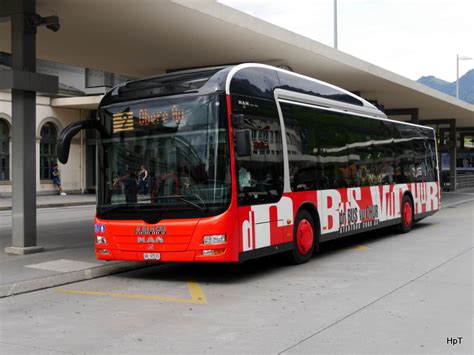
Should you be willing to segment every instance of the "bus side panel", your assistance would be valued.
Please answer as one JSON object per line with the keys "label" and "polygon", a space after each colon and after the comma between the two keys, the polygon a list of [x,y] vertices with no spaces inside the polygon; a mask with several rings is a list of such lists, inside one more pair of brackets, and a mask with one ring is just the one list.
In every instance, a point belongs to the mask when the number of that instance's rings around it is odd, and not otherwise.
{"label": "bus side panel", "polygon": [[[394,184],[374,186],[285,193],[278,203],[239,207],[239,226],[242,249],[240,251],[244,253],[254,251],[268,247],[292,242],[294,221],[299,209],[306,204],[311,204],[318,210],[321,241],[329,240],[399,223],[401,216],[401,203],[404,193],[410,192],[414,201],[415,220],[436,212],[440,207],[438,182],[428,182],[426,183]],[[275,252],[279,249],[271,249]]]}
{"label": "bus side panel", "polygon": [[238,223],[240,227],[241,247],[241,251],[245,252],[280,244],[286,241],[291,240],[293,224],[293,202],[291,197],[283,196],[278,202],[273,203],[239,207],[239,216]]}
{"label": "bus side panel", "polygon": [[438,182],[427,182],[425,183],[413,183],[409,185],[409,189],[413,196],[414,200],[415,220],[418,214],[425,214],[429,212],[435,211],[440,209],[440,191]]}
{"label": "bus side panel", "polygon": [[[239,231],[237,227],[236,218],[237,209],[233,205],[224,213],[217,216],[206,218],[201,218],[193,234],[193,237],[187,249],[195,252],[195,256],[194,261],[199,262],[234,262],[238,261],[239,255]],[[226,234],[226,242],[223,244],[215,244],[211,245],[207,244],[203,244],[203,240],[204,236],[213,235],[219,235],[222,234]],[[222,254],[211,256],[203,255],[203,250],[208,250],[211,249],[223,250]]]}
{"label": "bus side panel", "polygon": [[321,227],[321,234],[323,240],[372,229],[398,223],[401,217],[401,201],[405,192],[409,191],[413,197],[415,218],[432,214],[440,208],[439,193],[439,182],[428,182],[426,183],[397,184],[330,190],[322,190],[317,192],[318,209]]}

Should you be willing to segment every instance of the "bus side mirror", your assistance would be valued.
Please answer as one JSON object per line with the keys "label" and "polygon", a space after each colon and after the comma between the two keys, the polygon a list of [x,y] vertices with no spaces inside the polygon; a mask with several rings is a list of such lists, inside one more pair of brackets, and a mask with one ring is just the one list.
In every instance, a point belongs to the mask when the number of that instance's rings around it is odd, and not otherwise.
{"label": "bus side mirror", "polygon": [[242,157],[246,156],[250,156],[252,151],[251,132],[250,130],[246,129],[236,129],[234,131],[235,143],[237,155]]}
{"label": "bus side mirror", "polygon": [[57,156],[59,161],[64,164],[67,163],[70,149],[71,141],[74,136],[82,129],[91,129],[93,128],[99,130],[99,132],[102,132],[102,127],[99,121],[95,119],[87,120],[73,123],[65,127],[61,132],[58,138],[57,145]]}

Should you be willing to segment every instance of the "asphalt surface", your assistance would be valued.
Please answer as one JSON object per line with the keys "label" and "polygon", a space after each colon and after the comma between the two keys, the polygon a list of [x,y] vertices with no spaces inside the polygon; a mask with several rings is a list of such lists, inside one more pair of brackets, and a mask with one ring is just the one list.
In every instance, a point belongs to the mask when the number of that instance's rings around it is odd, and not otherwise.
{"label": "asphalt surface", "polygon": [[[0,298],[65,284],[94,278],[125,271],[146,267],[144,262],[102,261],[96,260],[94,250],[93,218],[95,211],[95,206],[70,206],[59,208],[48,208],[38,209],[37,214],[38,245],[44,246],[44,252],[24,255],[10,255],[0,252]],[[0,211],[0,246],[1,250],[11,245],[11,211]]]}
{"label": "asphalt surface", "polygon": [[45,270],[29,268],[25,268],[26,265],[32,265],[46,261],[59,259],[78,260],[92,264],[101,265],[100,261],[96,260],[94,252],[94,244],[93,219],[95,211],[95,206],[75,206],[77,207],[50,208],[38,210],[37,215],[37,243],[45,248],[45,252],[21,256],[9,255],[3,253],[4,248],[11,245],[11,211],[0,211],[0,262],[1,272],[0,284],[30,280],[35,278],[51,276],[61,273],[61,270]]}
{"label": "asphalt surface", "polygon": [[[401,235],[389,230],[376,231],[322,245],[322,252],[306,264],[298,266],[283,265],[278,258],[268,258],[237,265],[185,264],[167,264],[0,299],[0,353],[74,353],[134,353],[286,353],[473,353],[473,233],[474,201],[451,205],[445,198],[443,210],[419,223],[411,233]],[[44,228],[57,235],[55,245],[59,245],[61,233],[66,228],[91,228],[85,218],[77,221],[75,217],[60,225],[44,223]],[[468,200],[474,196],[451,195],[454,201]],[[448,341],[460,338],[462,343],[453,344]]]}
{"label": "asphalt surface", "polygon": [[[92,194],[69,194],[66,196],[61,196],[56,194],[54,195],[43,195],[37,196],[36,200],[37,204],[37,208],[60,207],[72,206],[95,205],[96,203],[96,196]],[[0,211],[6,211],[11,210],[12,206],[12,198],[2,196],[0,199]]]}

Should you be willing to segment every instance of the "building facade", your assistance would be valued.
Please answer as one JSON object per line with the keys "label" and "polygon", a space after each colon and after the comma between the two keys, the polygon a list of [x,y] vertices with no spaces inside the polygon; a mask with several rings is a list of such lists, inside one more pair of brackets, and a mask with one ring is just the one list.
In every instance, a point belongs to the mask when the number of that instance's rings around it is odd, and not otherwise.
{"label": "building facade", "polygon": [[[61,108],[55,108],[51,106],[51,97],[37,96],[36,113],[36,160],[37,172],[35,177],[38,194],[45,193],[52,193],[56,191],[51,179],[51,165],[57,162],[56,151],[56,140],[61,130],[70,123],[83,119],[89,113],[82,110]],[[0,92],[0,188],[0,195],[10,195],[12,182],[11,167],[16,163],[11,141],[12,132],[11,99],[10,93]],[[71,148],[71,159],[69,164],[60,168],[63,188],[68,191],[80,192],[85,190],[84,170],[85,158],[83,140],[76,138]]]}
{"label": "building facade", "polygon": [[[36,138],[36,176],[32,177],[36,180],[36,186],[37,194],[54,194],[58,192],[51,179],[51,167],[58,162],[63,188],[66,192],[75,193],[93,192],[95,188],[96,162],[96,141],[95,131],[82,131],[73,139],[68,164],[63,166],[57,161],[56,150],[57,139],[62,129],[71,123],[81,120],[88,119],[96,114],[95,110],[91,109],[60,107],[55,107],[54,100],[58,98],[62,98],[104,94],[112,86],[128,78],[100,71],[38,60],[37,64],[39,73],[58,76],[60,85],[58,95],[48,96],[37,94],[36,101],[36,120],[35,124]],[[12,149],[12,118],[11,93],[7,91],[0,91],[0,196],[10,196],[12,189],[12,167],[15,162],[15,155]],[[0,70],[9,68],[8,54],[0,53]]]}

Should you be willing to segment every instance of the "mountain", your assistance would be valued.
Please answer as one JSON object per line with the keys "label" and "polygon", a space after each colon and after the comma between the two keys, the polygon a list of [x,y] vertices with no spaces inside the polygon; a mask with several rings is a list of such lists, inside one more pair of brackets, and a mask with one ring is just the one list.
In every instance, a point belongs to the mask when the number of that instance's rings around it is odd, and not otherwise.
{"label": "mountain", "polygon": [[[460,99],[474,105],[474,69],[472,69],[459,78],[459,95]],[[427,86],[455,97],[456,95],[456,83],[455,81],[451,83],[435,77],[433,76],[423,76],[416,81]]]}

